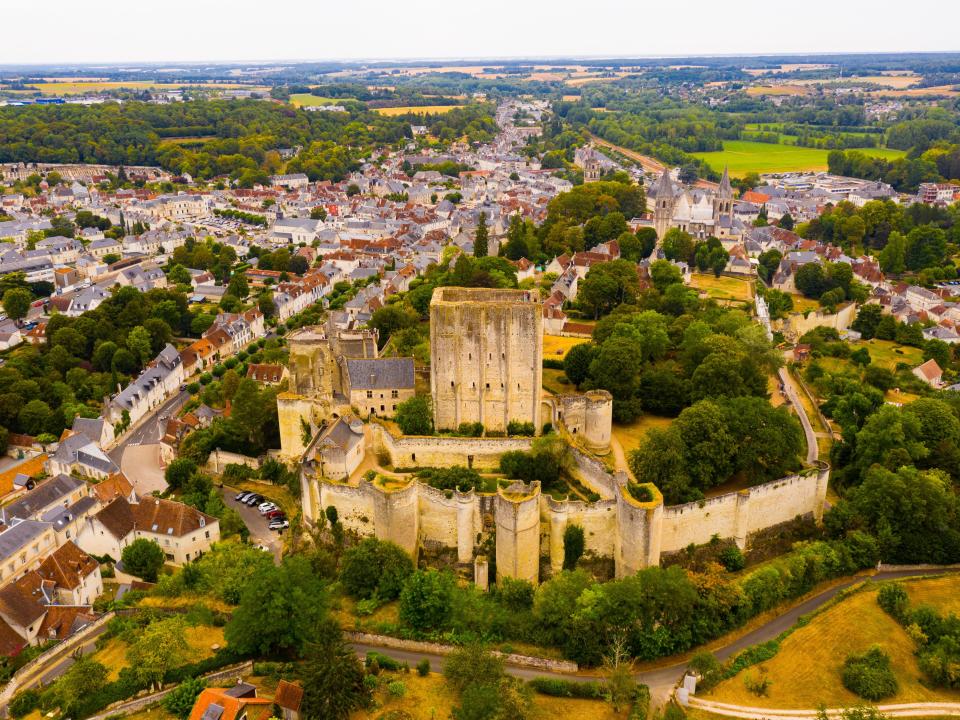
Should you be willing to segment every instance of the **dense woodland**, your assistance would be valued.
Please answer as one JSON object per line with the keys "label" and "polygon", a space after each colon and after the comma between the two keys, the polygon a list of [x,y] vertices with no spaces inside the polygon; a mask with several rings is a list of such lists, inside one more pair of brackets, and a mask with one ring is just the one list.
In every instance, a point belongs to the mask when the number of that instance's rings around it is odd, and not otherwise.
{"label": "dense woodland", "polygon": [[[305,148],[290,165],[289,170],[306,172],[312,180],[340,180],[359,165],[359,161],[372,147],[393,144],[410,137],[411,117],[382,115],[355,104],[347,113],[313,113],[257,100],[238,101],[198,101],[158,105],[139,102],[85,106],[66,105],[11,107],[0,108],[0,162],[82,162],[121,165],[159,165],[177,174],[187,173],[200,180],[226,175],[246,186],[266,180],[266,176],[284,168],[277,149],[299,146]],[[491,105],[474,105],[418,121],[429,125],[439,138],[450,140],[465,136],[472,141],[490,140],[495,131]],[[203,140],[186,146],[165,139],[183,137]]]}

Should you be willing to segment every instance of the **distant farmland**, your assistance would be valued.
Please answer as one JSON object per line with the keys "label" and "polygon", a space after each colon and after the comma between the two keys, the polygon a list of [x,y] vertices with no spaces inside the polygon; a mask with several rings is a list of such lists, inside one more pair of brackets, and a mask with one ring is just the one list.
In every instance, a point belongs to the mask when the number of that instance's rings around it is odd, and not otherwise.
{"label": "distant farmland", "polygon": [[290,103],[296,107],[319,106],[337,104],[339,101],[335,99],[316,96],[308,93],[300,93],[298,94],[291,94],[289,99]]}
{"label": "distant farmland", "polygon": [[44,95],[56,95],[87,94],[117,90],[142,90],[173,91],[188,88],[199,88],[215,90],[227,90],[242,89],[254,91],[266,91],[268,88],[232,83],[170,83],[146,81],[60,81],[47,83],[37,83],[26,85],[32,90],[38,91]]}
{"label": "distant farmland", "polygon": [[[780,144],[763,143],[750,141],[725,141],[723,151],[694,153],[695,156],[706,161],[715,170],[720,173],[726,165],[732,176],[741,177],[751,172],[765,173],[826,170],[828,150]],[[869,156],[894,159],[905,156],[903,151],[885,148],[864,148],[860,150]]]}
{"label": "distant farmland", "polygon": [[429,114],[440,114],[448,112],[460,106],[454,105],[436,105],[432,106],[417,106],[395,107],[378,108],[374,111],[388,116],[392,116],[408,114],[424,115]]}

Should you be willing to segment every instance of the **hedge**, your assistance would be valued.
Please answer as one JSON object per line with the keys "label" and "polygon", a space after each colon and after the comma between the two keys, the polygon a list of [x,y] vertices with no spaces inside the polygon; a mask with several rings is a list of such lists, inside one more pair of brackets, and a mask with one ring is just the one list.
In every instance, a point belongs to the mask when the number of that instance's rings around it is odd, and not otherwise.
{"label": "hedge", "polygon": [[554,678],[538,677],[528,681],[529,687],[541,694],[556,697],[591,699],[603,699],[607,696],[603,684],[594,681],[584,682],[578,682]]}

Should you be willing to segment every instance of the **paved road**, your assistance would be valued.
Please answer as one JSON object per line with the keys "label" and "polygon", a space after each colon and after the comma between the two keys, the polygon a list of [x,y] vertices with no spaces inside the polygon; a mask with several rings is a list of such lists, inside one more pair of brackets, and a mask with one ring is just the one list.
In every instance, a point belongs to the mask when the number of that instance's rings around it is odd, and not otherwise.
{"label": "paved road", "polygon": [[121,469],[131,482],[138,494],[148,495],[155,491],[160,492],[166,489],[163,466],[160,461],[160,441],[165,431],[167,419],[176,414],[189,399],[190,395],[186,390],[176,394],[142,418],[135,429],[129,432],[117,446],[109,452],[109,456]]}
{"label": "paved road", "polygon": [[[860,577],[851,578],[801,603],[761,626],[747,633],[713,653],[719,660],[723,661],[753,645],[771,640],[794,625],[799,618],[823,606],[843,590],[865,580],[872,582],[925,575],[934,575],[958,571],[951,569],[932,569],[928,570],[888,571],[877,573],[870,578]],[[674,687],[682,677],[687,667],[687,662],[683,661],[641,672],[635,675],[636,680],[649,686],[654,700],[667,698]],[[432,670],[441,671],[445,657],[439,655],[376,647],[357,643],[352,646],[361,656],[372,650],[401,661],[406,661],[412,666],[423,659],[430,660]],[[524,667],[507,666],[508,674],[525,679],[536,677],[552,677],[581,682],[597,680],[597,676],[548,672]]]}
{"label": "paved road", "polygon": [[[752,645],[772,639],[795,624],[800,617],[822,606],[834,598],[841,591],[863,580],[871,582],[926,575],[937,575],[960,570],[935,568],[926,570],[885,571],[868,578],[861,577],[851,578],[798,605],[714,652],[717,659],[724,660]],[[647,684],[654,699],[665,699],[682,676],[687,666],[687,662],[679,662],[649,670],[636,674],[637,681]],[[352,648],[362,657],[372,650],[413,666],[424,658],[430,661],[432,671],[442,671],[445,658],[441,655],[379,647],[362,643],[353,643]],[[581,682],[597,680],[596,676],[556,673],[523,667],[507,666],[508,674],[524,679],[536,677],[553,677]],[[37,685],[39,681],[46,684],[63,674],[73,662],[73,656],[67,655],[24,683],[21,690]],[[94,651],[96,637],[105,632],[105,627],[92,636],[82,649],[84,655]]]}

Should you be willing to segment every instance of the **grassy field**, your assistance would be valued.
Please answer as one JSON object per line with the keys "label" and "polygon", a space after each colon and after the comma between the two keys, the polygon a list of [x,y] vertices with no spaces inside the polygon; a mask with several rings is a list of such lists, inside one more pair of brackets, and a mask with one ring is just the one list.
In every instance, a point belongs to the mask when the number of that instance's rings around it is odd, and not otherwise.
{"label": "grassy field", "polygon": [[647,433],[654,428],[666,428],[673,422],[672,418],[661,417],[647,414],[633,423],[625,425],[619,424],[613,424],[613,434],[620,443],[625,453],[640,447]]}
{"label": "grassy field", "polygon": [[[798,629],[783,641],[777,655],[763,664],[764,672],[755,666],[721,683],[705,697],[712,700],[756,707],[816,709],[821,703],[831,707],[855,705],[864,702],[842,686],[840,673],[844,660],[849,654],[862,652],[877,643],[888,653],[899,684],[899,693],[882,701],[890,704],[929,701],[958,701],[960,691],[933,690],[920,683],[921,674],[913,651],[914,645],[903,628],[876,604],[876,589],[868,589],[853,595],[818,615],[807,625]],[[920,581],[905,584],[911,596],[930,600],[947,599],[955,608],[960,590],[960,578],[950,578]],[[743,677],[751,671],[756,676],[763,674],[772,681],[768,697],[757,697],[746,690]]]}
{"label": "grassy field", "polygon": [[543,340],[543,354],[544,358],[562,360],[570,349],[576,345],[590,342],[585,338],[544,335]]}
{"label": "grassy field", "polygon": [[803,313],[810,311],[816,311],[820,309],[820,303],[816,300],[804,296],[799,294],[791,294],[793,304],[793,308],[792,312]]}
{"label": "grassy field", "polygon": [[316,96],[308,93],[300,93],[298,94],[291,94],[289,99],[291,104],[296,107],[315,106],[321,106],[325,105],[338,104],[340,101],[336,99]]}
{"label": "grassy field", "polygon": [[752,301],[752,284],[749,280],[724,276],[717,277],[710,273],[705,274],[699,273],[693,273],[691,281],[692,287],[707,293],[709,297],[720,300],[746,301]]}
{"label": "grassy field", "polygon": [[[370,720],[374,718],[395,717],[407,720],[434,720],[451,717],[452,709],[459,704],[457,695],[449,689],[441,674],[431,673],[424,677],[412,673],[382,673],[383,684],[393,681],[402,681],[406,688],[406,694],[401,698],[392,697],[383,686],[375,692],[377,709],[373,711],[358,711],[350,715],[350,720]],[[613,720],[626,717],[626,713],[615,714],[609,704],[601,701],[553,698],[534,694],[535,716],[545,718],[563,717],[569,720]]]}
{"label": "grassy field", "polygon": [[461,106],[453,105],[436,105],[434,106],[408,106],[400,107],[378,108],[375,111],[383,115],[392,116],[407,114],[423,115],[430,114],[442,114],[450,111],[455,108]]}
{"label": "grassy field", "polygon": [[[741,177],[751,172],[764,173],[826,170],[828,150],[779,144],[763,143],[748,141],[724,141],[724,150],[712,152],[694,153],[695,156],[706,161],[713,169],[719,172],[727,165],[732,176]],[[881,148],[863,148],[863,152],[871,156],[889,159],[895,159],[904,155],[903,151]]]}
{"label": "grassy field", "polygon": [[[187,628],[185,635],[188,642],[193,651],[192,661],[200,660],[213,655],[212,645],[216,644],[221,646],[225,645],[223,628],[206,626],[194,626]],[[118,678],[120,670],[128,665],[126,652],[129,645],[119,638],[115,637],[110,639],[107,643],[92,656],[94,660],[103,664],[109,669],[109,677],[111,681]]]}
{"label": "grassy field", "polygon": [[555,394],[560,394],[575,391],[575,387],[569,382],[564,383],[560,382],[560,377],[566,379],[563,370],[557,369],[543,368],[542,386],[546,390]]}
{"label": "grassy field", "polygon": [[[923,359],[923,353],[921,349],[914,347],[900,345],[892,341],[873,339],[868,341],[861,341],[849,343],[853,352],[861,348],[866,348],[870,355],[872,363],[894,371],[899,363],[905,363],[913,367],[920,364]],[[824,357],[818,361],[829,370],[848,369],[851,365],[848,359]]]}

